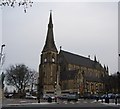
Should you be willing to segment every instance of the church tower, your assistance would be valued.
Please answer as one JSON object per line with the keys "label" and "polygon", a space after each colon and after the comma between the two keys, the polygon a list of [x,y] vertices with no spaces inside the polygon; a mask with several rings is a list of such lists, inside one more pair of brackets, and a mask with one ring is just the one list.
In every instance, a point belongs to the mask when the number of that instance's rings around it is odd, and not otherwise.
{"label": "church tower", "polygon": [[50,12],[49,22],[48,27],[47,35],[44,47],[43,48],[41,56],[41,61],[39,67],[39,78],[40,92],[44,93],[42,94],[49,93],[54,93],[55,89],[55,85],[57,81],[57,76],[58,66],[57,61],[58,53],[54,40],[53,28],[52,17],[52,12]]}

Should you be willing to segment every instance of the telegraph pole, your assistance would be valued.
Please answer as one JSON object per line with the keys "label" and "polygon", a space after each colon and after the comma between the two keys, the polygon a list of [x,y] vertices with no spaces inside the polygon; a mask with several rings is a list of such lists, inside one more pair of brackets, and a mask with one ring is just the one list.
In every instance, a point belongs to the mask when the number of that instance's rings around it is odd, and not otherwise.
{"label": "telegraph pole", "polygon": [[[2,61],[3,55],[2,51],[3,53],[3,47],[4,49],[5,45],[4,43],[1,47],[0,56],[0,72],[1,78],[1,82],[0,87],[2,85],[1,89],[2,87],[1,93],[2,91],[2,97],[1,95],[2,99],[3,100],[4,95],[3,97],[4,92],[3,94],[4,86],[4,81],[5,75],[3,71],[1,75],[1,73],[2,69],[1,71],[3,63],[3,61],[2,63],[3,59]],[[0,97],[0,99],[1,99],[1,98]]]}

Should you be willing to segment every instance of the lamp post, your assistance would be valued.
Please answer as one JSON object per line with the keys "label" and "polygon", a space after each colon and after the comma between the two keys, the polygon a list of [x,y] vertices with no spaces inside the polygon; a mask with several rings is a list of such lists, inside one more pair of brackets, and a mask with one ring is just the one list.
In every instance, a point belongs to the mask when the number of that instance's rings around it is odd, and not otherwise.
{"label": "lamp post", "polygon": [[2,91],[4,88],[4,81],[5,75],[2,71],[1,77],[2,85]]}
{"label": "lamp post", "polygon": [[55,87],[54,91],[55,97],[55,102],[57,102],[57,94],[56,90],[57,92],[56,88],[57,82],[55,80],[55,86],[53,87]]}
{"label": "lamp post", "polygon": [[[0,58],[0,69],[1,71],[2,65],[2,59],[3,53],[2,55],[3,49],[5,46],[5,45],[4,43],[1,47]],[[2,72],[1,76],[2,84],[2,89],[4,89],[4,82],[5,74]],[[0,73],[1,73],[1,72],[0,72]]]}
{"label": "lamp post", "polygon": [[1,47],[0,58],[0,65],[2,61],[2,55],[3,57],[2,51],[3,53],[3,47],[4,49],[5,45],[4,43]]}
{"label": "lamp post", "polygon": [[[3,52],[2,54],[3,50],[4,46],[5,48],[5,44],[2,44],[1,48],[0,57],[0,74],[1,72],[2,64],[2,60]],[[5,75],[2,71],[1,77],[2,83],[2,97],[3,99],[3,95],[4,93],[3,94],[4,85],[4,81]]]}
{"label": "lamp post", "polygon": [[76,93],[79,99],[80,95],[80,73],[78,73],[77,80],[76,79],[77,83],[77,93]]}
{"label": "lamp post", "polygon": [[40,78],[38,76],[38,80],[37,89],[37,98],[39,104],[40,102]]}

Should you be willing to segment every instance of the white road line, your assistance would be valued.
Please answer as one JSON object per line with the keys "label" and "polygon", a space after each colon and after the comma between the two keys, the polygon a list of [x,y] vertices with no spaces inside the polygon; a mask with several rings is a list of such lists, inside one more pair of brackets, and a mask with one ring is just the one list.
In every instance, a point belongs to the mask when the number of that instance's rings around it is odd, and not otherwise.
{"label": "white road line", "polygon": [[22,103],[28,102],[26,101],[19,101]]}
{"label": "white road line", "polygon": [[113,103],[101,103],[101,104],[113,106],[120,106],[120,103],[117,104]]}
{"label": "white road line", "polygon": [[51,104],[55,104],[55,102],[51,103],[45,102],[41,102],[43,103],[26,103],[14,104],[6,104],[9,105],[26,105],[31,104],[42,105]]}
{"label": "white road line", "polygon": [[83,103],[87,103],[85,100]]}
{"label": "white road line", "polygon": [[71,102],[71,104],[76,104],[73,102]]}

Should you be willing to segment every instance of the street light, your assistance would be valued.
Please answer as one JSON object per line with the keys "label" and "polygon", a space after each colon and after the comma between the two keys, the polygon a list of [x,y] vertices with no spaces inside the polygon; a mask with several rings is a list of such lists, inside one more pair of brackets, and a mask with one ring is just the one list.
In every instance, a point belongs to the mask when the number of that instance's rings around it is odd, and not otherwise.
{"label": "street light", "polygon": [[[5,48],[5,44],[4,43],[1,47],[0,58],[0,70],[1,70],[2,64],[1,65],[2,61],[2,59],[3,53],[2,55],[3,49],[4,46]],[[2,71],[1,77],[2,81],[2,90],[4,87],[4,81],[5,75]],[[1,74],[1,71],[0,72]]]}
{"label": "street light", "polygon": [[56,88],[57,82],[55,80],[55,86],[53,87],[55,87],[54,91],[55,97],[55,102],[57,102],[57,98],[56,97],[57,93],[56,92]]}
{"label": "street light", "polygon": [[40,103],[40,78],[38,76],[38,80],[37,89],[37,95],[38,103]]}
{"label": "street light", "polygon": [[1,48],[0,59],[0,65],[1,63],[2,57],[3,53],[2,55],[3,49],[5,46],[5,44],[2,44]]}
{"label": "street light", "polygon": [[[1,48],[0,57],[0,72],[1,74],[2,62],[2,57],[3,59],[2,55],[3,57],[2,51],[3,53],[3,49],[5,46],[5,44],[2,44]],[[3,94],[4,85],[4,81],[5,75],[2,71],[1,77],[2,81],[2,97],[3,99],[3,95],[4,93]]]}

